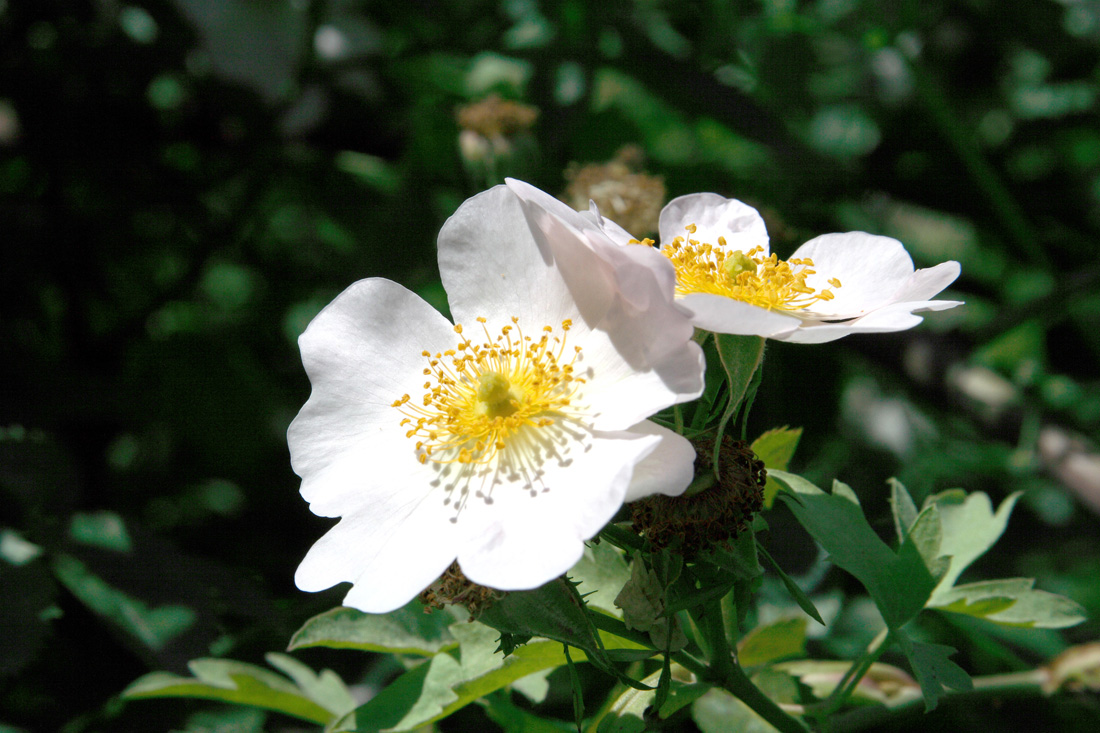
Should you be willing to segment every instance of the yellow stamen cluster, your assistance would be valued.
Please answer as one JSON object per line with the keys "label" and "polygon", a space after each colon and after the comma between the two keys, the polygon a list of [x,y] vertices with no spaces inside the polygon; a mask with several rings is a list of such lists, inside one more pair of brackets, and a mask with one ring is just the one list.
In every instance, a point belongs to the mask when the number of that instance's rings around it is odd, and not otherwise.
{"label": "yellow stamen cluster", "polygon": [[392,404],[405,416],[400,424],[407,427],[406,437],[417,439],[416,449],[420,463],[450,464],[488,464],[507,448],[509,438],[528,428],[544,428],[573,415],[577,410],[574,400],[585,379],[574,372],[581,352],[579,345],[567,352],[566,335],[573,323],[568,320],[562,321],[560,337],[551,326],[545,326],[538,338],[523,334],[514,316],[494,339],[479,317],[485,341],[477,344],[463,335],[462,325],[453,328],[463,338],[456,347],[440,353],[422,352],[428,359],[423,387],[426,391],[418,405],[406,394]]}
{"label": "yellow stamen cluster", "polygon": [[[830,289],[816,290],[806,284],[807,277],[816,273],[813,261],[808,258],[794,258],[784,261],[773,254],[764,256],[762,247],[756,247],[746,252],[728,250],[725,237],[718,237],[718,246],[677,235],[672,242],[662,247],[661,251],[672,261],[677,273],[677,295],[681,296],[693,293],[708,293],[727,297],[772,310],[792,311],[804,309],[820,301],[829,301],[835,297]],[[839,279],[832,278],[827,281],[834,288],[842,287]],[[689,234],[695,233],[697,227],[693,224],[686,227]]]}

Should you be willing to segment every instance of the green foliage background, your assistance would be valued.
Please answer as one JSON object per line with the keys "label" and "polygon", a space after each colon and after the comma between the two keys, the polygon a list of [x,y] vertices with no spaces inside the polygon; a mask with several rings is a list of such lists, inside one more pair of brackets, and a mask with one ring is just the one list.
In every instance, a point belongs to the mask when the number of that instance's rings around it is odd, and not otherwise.
{"label": "green foliage background", "polygon": [[[793,466],[820,486],[838,476],[853,487],[882,536],[891,533],[886,477],[898,475],[917,499],[959,485],[1001,500],[1019,489],[1022,502],[997,550],[978,564],[987,577],[1025,576],[1100,613],[1098,434],[1100,423],[1100,118],[1100,7],[1084,0],[861,1],[455,0],[170,0],[142,2],[0,1],[0,455],[0,730],[288,730],[288,719],[182,701],[120,703],[116,693],[150,669],[183,673],[193,657],[224,656],[260,664],[308,618],[339,603],[341,591],[304,595],[291,584],[297,562],[331,522],[310,516],[289,466],[284,431],[309,392],[294,340],[315,313],[350,282],[369,275],[394,278],[444,309],[434,256],[434,234],[459,203],[489,183],[467,172],[457,146],[455,107],[495,92],[539,107],[534,146],[501,166],[552,192],[562,191],[566,165],[607,160],[624,144],[638,143],[672,196],[701,190],[741,198],[763,210],[781,256],[817,233],[858,229],[899,237],[920,266],[956,258],[964,272],[950,292],[967,306],[929,316],[915,332],[857,337],[821,346],[772,345],[749,433],[789,424],[806,428]],[[867,642],[852,585],[825,567],[786,509],[776,508],[767,545],[781,565],[843,609],[829,636],[810,641],[822,655],[850,655]],[[1023,669],[1099,634],[1095,620],[1063,633],[1009,634],[984,625],[947,622],[926,631],[958,647],[960,664],[978,675]],[[913,726],[1088,730],[1100,720],[1095,696],[1018,706],[947,709]],[[361,691],[377,688],[398,669],[392,658],[306,648],[295,655],[315,667],[330,666]],[[572,719],[568,680],[554,678],[541,714]],[[491,725],[476,708],[440,724],[444,731]]]}

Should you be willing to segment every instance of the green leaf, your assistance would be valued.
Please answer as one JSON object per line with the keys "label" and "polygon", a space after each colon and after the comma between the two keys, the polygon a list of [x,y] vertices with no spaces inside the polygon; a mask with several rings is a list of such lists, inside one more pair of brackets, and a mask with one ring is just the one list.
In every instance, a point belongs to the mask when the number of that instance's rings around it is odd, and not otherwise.
{"label": "green leaf", "polygon": [[920,555],[910,543],[905,543],[897,555],[880,539],[868,523],[851,488],[835,481],[833,494],[827,494],[798,475],[777,471],[771,472],[790,491],[780,494],[798,520],[828,553],[833,563],[855,576],[867,589],[889,627],[896,630],[913,618],[924,606],[935,586],[935,581]]}
{"label": "green leaf", "polygon": [[128,699],[142,699],[172,697],[206,699],[257,707],[278,712],[323,725],[330,723],[337,715],[347,711],[327,709],[286,678],[257,666],[232,660],[214,659],[196,659],[187,664],[194,677],[188,678],[164,672],[154,672],[141,677],[123,691],[122,697]]}
{"label": "green leaf", "polygon": [[[459,649],[437,654],[430,659],[402,675],[340,724],[360,732],[385,730],[404,731],[421,727],[448,716],[462,707],[531,674],[547,669],[553,669],[566,663],[561,643],[554,641],[533,641],[517,649],[508,657],[496,652],[498,631],[478,622],[458,622],[450,627],[451,634],[459,641]],[[585,655],[579,651],[574,653],[575,661],[584,661]]]}
{"label": "green leaf", "polygon": [[934,595],[945,592],[952,587],[963,571],[994,544],[1004,532],[1011,512],[1020,493],[1016,492],[1005,499],[994,514],[989,497],[985,493],[977,492],[968,495],[960,489],[954,489],[929,497],[924,506],[934,504],[938,511],[942,528],[942,538],[939,550],[940,555],[951,557],[949,568],[939,582]]}
{"label": "green leaf", "polygon": [[788,657],[799,656],[805,653],[806,627],[806,618],[783,618],[766,625],[759,626],[746,634],[738,644],[738,661],[744,667],[751,667],[763,665]]}
{"label": "green leaf", "polygon": [[925,703],[925,711],[929,712],[936,708],[941,697],[946,693],[946,689],[965,691],[973,688],[973,683],[966,671],[947,658],[957,651],[949,646],[912,641],[909,637],[902,633],[896,633],[896,638],[910,662],[920,687]]}
{"label": "green leaf", "polygon": [[724,689],[713,688],[693,702],[692,717],[702,733],[729,733],[733,731],[740,733],[776,733],[776,729],[740,700]]}
{"label": "green leaf", "polygon": [[629,579],[631,572],[623,552],[609,542],[601,542],[594,544],[586,545],[582,558],[567,574],[571,580],[578,582],[577,590],[588,606],[600,609],[614,615],[619,614],[619,608],[613,603],[615,598]]}
{"label": "green leaf", "polygon": [[[802,428],[792,428],[784,427],[766,431],[753,441],[750,447],[760,460],[764,462],[766,469],[787,470],[790,461],[793,457],[802,433]],[[770,509],[780,488],[778,483],[769,477],[766,482],[764,490],[764,506]]]}
{"label": "green leaf", "polygon": [[356,701],[341,678],[332,670],[324,669],[318,674],[311,668],[288,655],[273,652],[265,655],[265,660],[273,667],[287,675],[308,698],[337,715],[343,715],[356,708]]}
{"label": "green leaf", "polygon": [[824,627],[825,623],[809,596],[785,572],[763,547],[758,547],[759,554],[763,557],[777,574],[788,592],[803,611]]}
{"label": "green leaf", "polygon": [[484,706],[487,716],[503,730],[509,733],[575,733],[576,727],[562,721],[544,718],[530,711],[520,708],[513,704],[506,693],[498,693],[488,697],[485,701]]}
{"label": "green leaf", "polygon": [[[742,336],[726,334],[715,334],[715,341],[719,357],[724,370],[729,388],[729,399],[721,420],[716,438],[716,445],[720,445],[726,424],[737,413],[749,392],[750,385],[754,376],[761,367],[764,355],[766,340],[758,336]],[[717,450],[715,456],[717,463]]]}
{"label": "green leaf", "polygon": [[[858,702],[876,702],[888,704],[895,704],[919,695],[919,685],[901,668],[875,661],[852,691],[851,700]],[[828,698],[851,667],[852,662],[833,660],[818,660],[808,659],[780,663],[771,668],[789,674],[808,687],[816,698],[823,700]]]}
{"label": "green leaf", "polygon": [[119,552],[129,552],[132,547],[132,542],[122,519],[118,514],[108,511],[101,511],[92,513],[76,513],[71,517],[69,530],[70,536],[73,540],[85,544]]}
{"label": "green leaf", "polygon": [[[657,689],[632,689],[625,690],[614,702],[600,722],[597,729],[598,733],[640,733],[647,729],[646,720],[646,711],[656,703]],[[663,721],[682,708],[690,704],[706,693],[711,688],[711,684],[698,682],[690,672],[675,663],[669,666],[669,686],[667,695],[656,714]],[[642,683],[648,687],[656,688],[664,671],[659,669],[643,679]]]}
{"label": "green leaf", "polygon": [[898,541],[903,543],[908,533],[909,529],[916,520],[918,512],[910,494],[902,483],[894,478],[888,480],[891,490],[890,502]]}
{"label": "green leaf", "polygon": [[929,603],[930,608],[979,617],[1001,625],[1034,628],[1063,628],[1075,625],[1086,619],[1084,608],[1071,600],[1055,594],[1033,589],[1034,579],[1014,578],[972,583],[954,587],[933,597]]}
{"label": "green leaf", "polygon": [[150,608],[143,602],[113,587],[89,571],[83,563],[75,558],[61,554],[54,559],[53,571],[58,580],[83,603],[90,609],[138,639],[151,649],[158,650],[191,627],[196,619],[195,612],[189,607],[178,605],[168,605]]}
{"label": "green leaf", "polygon": [[414,601],[404,607],[388,614],[368,614],[348,607],[338,607],[309,619],[291,638],[288,650],[320,646],[334,648],[428,656],[458,645],[446,627],[458,620],[462,620],[463,613],[452,607],[425,613],[420,602]]}

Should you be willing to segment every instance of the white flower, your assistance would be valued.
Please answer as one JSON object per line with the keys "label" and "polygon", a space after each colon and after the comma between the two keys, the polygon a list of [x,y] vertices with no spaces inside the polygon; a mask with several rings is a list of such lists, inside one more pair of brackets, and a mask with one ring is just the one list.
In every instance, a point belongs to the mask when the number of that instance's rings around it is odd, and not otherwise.
{"label": "white flower", "polygon": [[[579,213],[539,220],[553,231],[533,231],[516,195],[501,185],[466,201],[442,228],[438,243],[441,276],[457,326],[402,286],[383,279],[365,279],[350,286],[315,318],[298,342],[314,390],[287,433],[294,470],[302,477],[301,492],[316,515],[343,518],[309,550],[294,579],[301,590],[317,591],[347,580],[354,584],[344,603],[368,612],[386,612],[402,606],[435,580],[455,559],[472,582],[503,590],[534,588],[565,572],[582,556],[583,542],[596,534],[625,501],[656,493],[678,494],[691,482],[694,453],[686,439],[644,418],[667,406],[694,398],[702,391],[703,360],[687,317],[672,302],[670,276],[644,258],[628,257]],[[558,265],[565,257],[590,280],[571,280]],[[654,322],[681,336],[655,337]],[[632,293],[625,293],[620,279],[632,276]]]}
{"label": "white flower", "polygon": [[[660,250],[676,266],[676,298],[694,313],[693,322],[697,327],[718,333],[753,335],[800,343],[823,343],[854,333],[899,331],[910,328],[922,321],[913,311],[940,310],[958,306],[960,301],[930,300],[959,276],[959,263],[951,261],[917,271],[902,244],[895,239],[858,232],[822,235],[800,246],[786,262],[769,253],[769,242],[764,223],[755,208],[709,192],[678,197],[665,206],[659,220]],[[633,240],[610,225],[604,231],[622,245]]]}

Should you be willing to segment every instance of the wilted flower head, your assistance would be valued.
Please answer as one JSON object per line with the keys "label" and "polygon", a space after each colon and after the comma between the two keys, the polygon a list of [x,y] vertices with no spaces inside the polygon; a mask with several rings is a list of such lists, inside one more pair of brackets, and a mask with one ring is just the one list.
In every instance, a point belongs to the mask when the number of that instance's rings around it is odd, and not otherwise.
{"label": "wilted flower head", "polygon": [[[671,271],[613,244],[592,221],[529,185],[523,199],[502,185],[466,201],[443,227],[439,237],[439,266],[455,324],[400,285],[381,279],[362,280],[349,287],[316,317],[298,342],[314,391],[288,431],[293,468],[303,478],[301,491],[316,515],[343,518],[308,552],[295,577],[303,590],[320,590],[346,580],[354,584],[344,603],[368,612],[385,612],[401,606],[438,578],[456,560],[469,581],[502,591],[535,588],[569,569],[582,554],[583,542],[598,532],[624,502],[656,492],[680,493],[691,480],[693,451],[685,439],[645,419],[660,408],[696,397],[702,390],[702,352],[690,339],[691,323],[671,299]],[[567,211],[547,210],[547,199]]]}
{"label": "wilted flower head", "polygon": [[[822,235],[800,246],[787,261],[769,253],[769,241],[764,222],[756,210],[741,202],[707,192],[678,197],[664,207],[660,217],[660,251],[676,266],[676,298],[694,313],[693,323],[699,328],[718,333],[759,336],[801,343],[826,343],[852,333],[897,331],[910,328],[922,320],[914,311],[947,309],[961,304],[957,301],[930,300],[959,276],[959,263],[951,261],[917,271],[902,244],[895,239],[859,232]],[[608,226],[608,233],[623,242],[622,235]]]}

